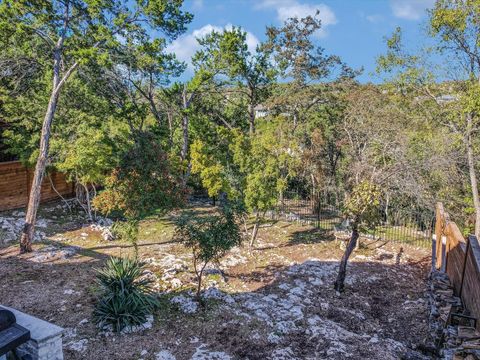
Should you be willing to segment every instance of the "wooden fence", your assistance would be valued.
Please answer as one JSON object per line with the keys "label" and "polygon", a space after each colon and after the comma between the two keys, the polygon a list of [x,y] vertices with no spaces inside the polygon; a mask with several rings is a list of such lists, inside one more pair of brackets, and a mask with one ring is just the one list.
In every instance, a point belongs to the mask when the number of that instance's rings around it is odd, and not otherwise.
{"label": "wooden fence", "polygon": [[[34,170],[24,166],[18,161],[0,163],[0,211],[23,207],[27,205],[33,177]],[[41,201],[43,202],[55,199],[58,195],[53,188],[51,182],[61,196],[68,196],[74,194],[74,184],[67,182],[65,176],[60,173],[51,173],[50,176],[45,176],[42,186],[41,193]]]}
{"label": "wooden fence", "polygon": [[436,251],[435,262],[436,268],[446,272],[448,275],[457,295],[462,299],[464,305],[477,320],[477,329],[480,329],[480,246],[477,238],[472,235],[465,239],[455,222],[450,221],[449,215],[445,211],[442,204],[438,203],[436,207],[436,221],[435,228],[436,242],[435,247]]}

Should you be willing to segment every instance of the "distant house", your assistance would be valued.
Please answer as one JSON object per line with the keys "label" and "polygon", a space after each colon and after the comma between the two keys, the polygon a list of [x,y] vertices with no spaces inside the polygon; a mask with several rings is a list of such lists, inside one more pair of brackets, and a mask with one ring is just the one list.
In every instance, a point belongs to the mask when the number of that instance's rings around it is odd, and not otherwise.
{"label": "distant house", "polygon": [[265,117],[270,114],[270,110],[268,108],[261,104],[260,104],[256,106],[254,110],[255,110],[255,116],[256,118],[260,118]]}
{"label": "distant house", "polygon": [[[458,97],[450,94],[443,94],[445,95],[441,95],[437,96],[434,98],[437,104],[445,104],[459,100],[458,99]],[[414,99],[417,101],[421,101],[428,100],[432,99],[432,97],[423,95],[425,96],[418,96]]]}
{"label": "distant house", "polygon": [[444,94],[446,95],[441,95],[436,97],[436,98],[437,103],[447,103],[452,102],[457,100],[459,99],[455,96],[448,94]]}

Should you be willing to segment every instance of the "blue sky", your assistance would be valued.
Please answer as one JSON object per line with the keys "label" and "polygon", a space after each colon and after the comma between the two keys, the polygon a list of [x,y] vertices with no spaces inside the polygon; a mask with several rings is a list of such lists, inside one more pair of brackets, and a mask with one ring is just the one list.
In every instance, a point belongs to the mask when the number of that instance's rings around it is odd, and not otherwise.
{"label": "blue sky", "polygon": [[[195,38],[204,35],[214,29],[218,30],[233,25],[240,26],[248,33],[247,40],[252,48],[260,41],[264,40],[265,26],[270,25],[280,25],[286,18],[296,15],[302,17],[308,14],[314,14],[316,9],[320,10],[323,28],[315,37],[319,45],[325,48],[327,53],[338,55],[350,66],[356,68],[364,67],[364,74],[358,79],[363,82],[376,81],[369,75],[375,70],[375,58],[385,51],[384,37],[391,34],[397,26],[403,27],[404,41],[411,48],[420,47],[427,39],[425,32],[427,21],[426,9],[433,6],[435,0],[267,0],[185,0],[184,9],[194,13],[194,19],[189,26],[188,31],[169,46],[169,50],[175,52],[178,58],[188,63],[191,56],[198,47]],[[190,68],[185,76],[191,75]]]}

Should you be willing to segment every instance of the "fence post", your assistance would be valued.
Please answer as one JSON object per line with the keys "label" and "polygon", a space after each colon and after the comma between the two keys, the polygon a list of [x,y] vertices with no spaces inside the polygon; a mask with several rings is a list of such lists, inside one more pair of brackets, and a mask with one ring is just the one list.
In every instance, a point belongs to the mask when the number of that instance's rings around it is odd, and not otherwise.
{"label": "fence post", "polygon": [[447,236],[443,235],[441,237],[441,266],[440,268],[442,272],[446,272],[447,271],[448,261],[448,253],[450,249],[447,247],[448,243],[448,239]]}
{"label": "fence post", "polygon": [[445,229],[449,221],[449,217],[447,213],[446,214],[444,210],[443,205],[440,201],[436,206],[436,219],[435,228],[436,242],[437,240],[436,247],[436,268],[441,269],[445,268],[445,260],[446,244]]}
{"label": "fence post", "polygon": [[471,245],[470,237],[467,237],[467,241],[465,255],[463,265],[461,281],[459,293],[459,297],[462,298],[462,293],[464,282],[465,273],[466,269],[467,262],[468,260],[469,252]]}

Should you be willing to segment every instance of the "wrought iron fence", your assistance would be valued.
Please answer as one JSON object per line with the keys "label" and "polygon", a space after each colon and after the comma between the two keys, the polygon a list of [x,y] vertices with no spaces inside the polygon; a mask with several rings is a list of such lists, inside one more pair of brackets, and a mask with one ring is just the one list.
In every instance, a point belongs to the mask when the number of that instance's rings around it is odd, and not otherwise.
{"label": "wrought iron fence", "polygon": [[[349,233],[348,222],[342,211],[342,202],[337,197],[326,194],[305,194],[290,191],[284,193],[280,198],[276,207],[268,215],[273,219],[298,222],[312,225],[326,231]],[[434,213],[426,211],[397,210],[393,211],[383,208],[380,215],[381,221],[375,228],[361,233],[362,237],[371,239],[376,241],[395,242],[421,246],[430,247],[434,224]]]}

